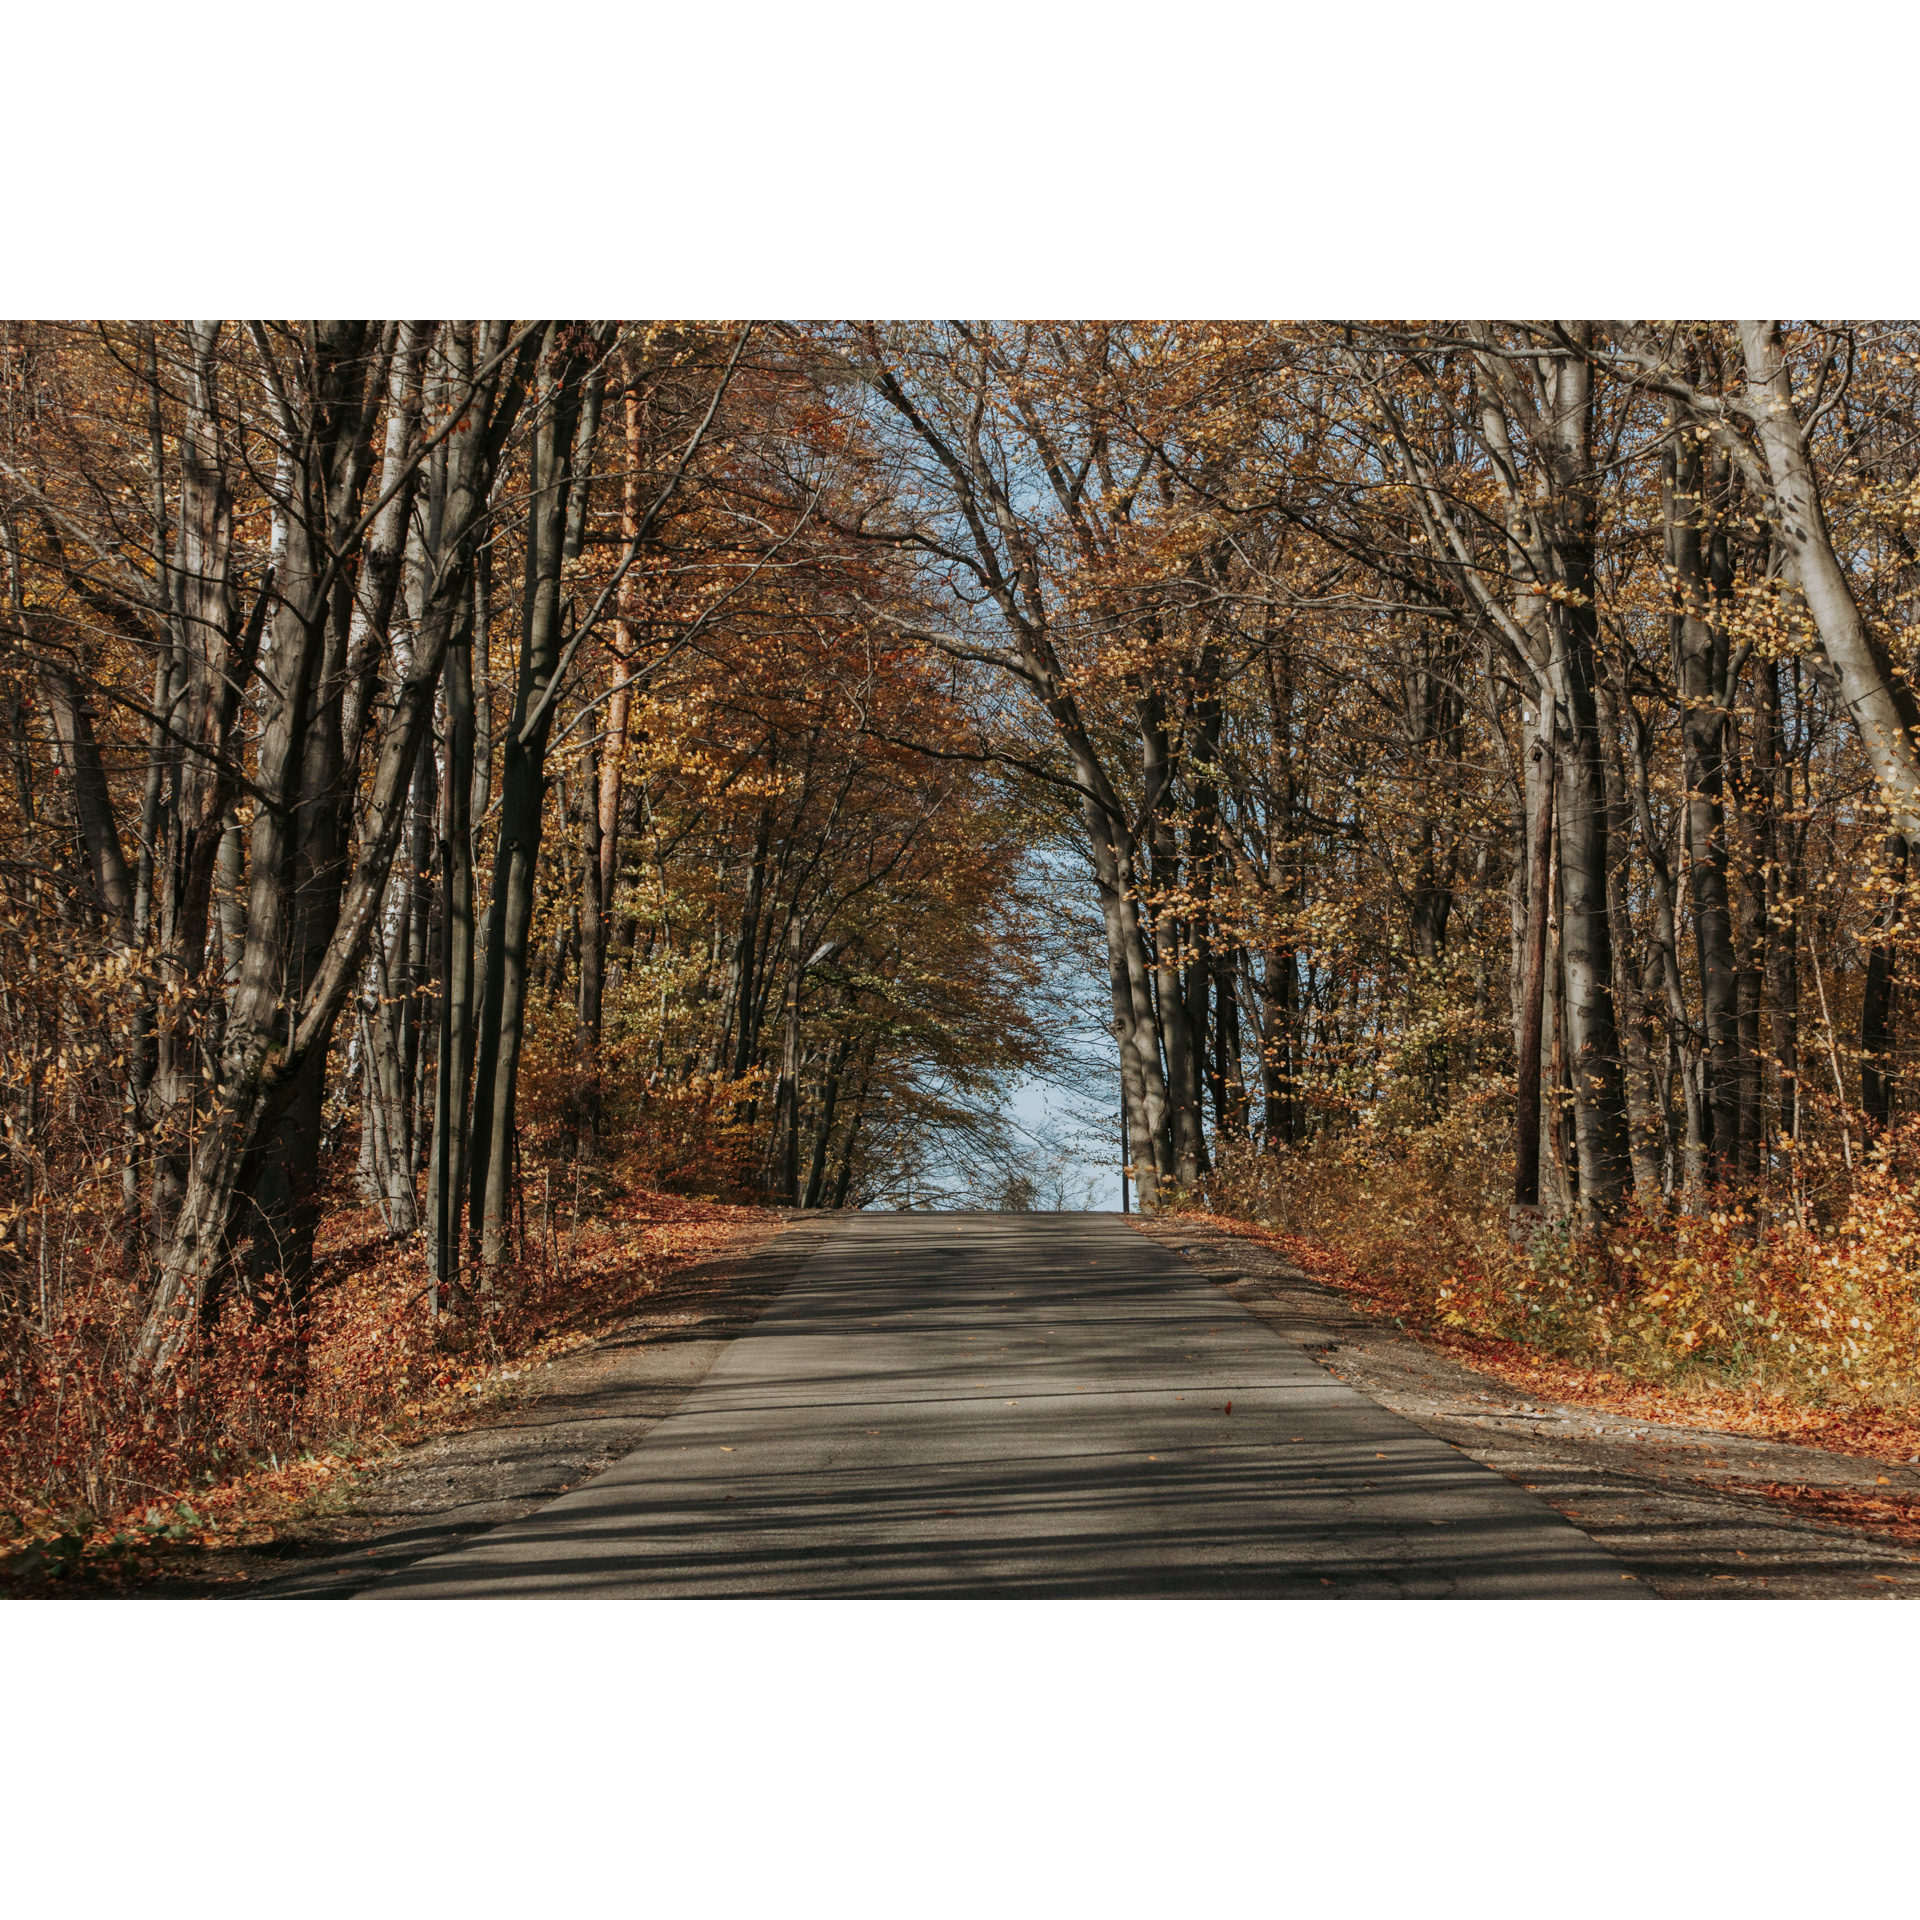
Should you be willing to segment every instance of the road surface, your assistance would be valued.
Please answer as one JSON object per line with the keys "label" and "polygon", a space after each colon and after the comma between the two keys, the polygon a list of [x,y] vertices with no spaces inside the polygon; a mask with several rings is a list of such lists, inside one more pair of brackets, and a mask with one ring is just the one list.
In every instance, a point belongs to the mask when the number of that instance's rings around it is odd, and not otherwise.
{"label": "road surface", "polygon": [[1083,1214],[854,1214],[826,1238],[789,1287],[640,1446],[590,1482],[527,1517],[376,1583],[361,1598],[652,1597],[1650,1597],[1613,1556],[1524,1490],[1330,1375],[1184,1262],[1110,1216]]}

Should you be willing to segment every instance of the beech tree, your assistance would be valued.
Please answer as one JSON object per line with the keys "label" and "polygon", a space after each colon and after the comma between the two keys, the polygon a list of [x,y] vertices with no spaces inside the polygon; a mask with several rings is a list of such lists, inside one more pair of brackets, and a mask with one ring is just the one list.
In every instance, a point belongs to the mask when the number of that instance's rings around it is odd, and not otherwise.
{"label": "beech tree", "polygon": [[1917,785],[1910,665],[1919,402],[1912,323],[1376,320],[1346,323],[211,322],[9,326],[0,370],[6,779],[0,783],[0,1107],[7,1119],[0,1265],[28,1329],[54,1326],[69,1284],[115,1288],[101,1367],[146,1394],[218,1328],[309,1313],[321,1221],[363,1201],[396,1261],[424,1261],[423,1311],[454,1341],[503,1308],[526,1261],[526,1190],[560,1178],[583,1207],[631,1180],[801,1207],[1037,1193],[997,1105],[1009,1076],[1060,1058],[1057,1003],[1083,931],[1062,900],[1078,874],[1130,1158],[1149,1209],[1332,1149],[1433,1154],[1536,1225],[1609,1232],[1635,1210],[1819,1224],[1896,1142],[1911,1102],[1905,976]]}

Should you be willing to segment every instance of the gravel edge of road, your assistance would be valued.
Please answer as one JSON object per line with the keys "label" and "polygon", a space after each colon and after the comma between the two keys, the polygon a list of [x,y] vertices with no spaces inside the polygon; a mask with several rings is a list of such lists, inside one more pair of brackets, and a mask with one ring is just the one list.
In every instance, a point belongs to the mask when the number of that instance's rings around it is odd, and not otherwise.
{"label": "gravel edge of road", "polygon": [[1920,1491],[1920,1474],[1910,1464],[1883,1462],[1739,1435],[1654,1424],[1589,1408],[1528,1399],[1502,1380],[1476,1372],[1391,1325],[1367,1316],[1260,1242],[1234,1234],[1231,1224],[1129,1216],[1133,1228],[1179,1255],[1334,1375],[1519,1485],[1568,1518],[1665,1598],[1920,1598],[1920,1552],[1899,1541],[1811,1520],[1733,1482],[1766,1481],[1861,1491]]}
{"label": "gravel edge of road", "polygon": [[151,1581],[126,1598],[345,1600],[414,1560],[451,1550],[499,1525],[519,1519],[622,1459],[699,1384],[723,1351],[781,1294],[844,1215],[799,1212],[746,1252],[719,1255],[668,1274],[648,1307],[594,1344],[516,1377],[513,1396],[484,1424],[430,1438],[361,1473],[269,1544],[217,1550],[200,1565]]}

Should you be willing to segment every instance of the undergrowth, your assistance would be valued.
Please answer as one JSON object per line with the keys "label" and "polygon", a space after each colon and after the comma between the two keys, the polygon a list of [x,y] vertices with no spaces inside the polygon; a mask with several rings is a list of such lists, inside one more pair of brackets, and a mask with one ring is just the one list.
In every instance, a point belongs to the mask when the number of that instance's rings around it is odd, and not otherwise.
{"label": "undergrowth", "polygon": [[1496,1346],[1660,1389],[1909,1424],[1920,1410],[1920,1122],[1865,1158],[1849,1178],[1803,1185],[1799,1207],[1706,1206],[1698,1212],[1636,1208],[1609,1230],[1580,1231],[1566,1223],[1543,1225],[1518,1249],[1509,1242],[1505,1159],[1477,1152],[1450,1128],[1390,1137],[1350,1136],[1297,1152],[1226,1151],[1202,1197],[1215,1212],[1266,1226],[1309,1252],[1330,1277],[1408,1326],[1452,1344]]}
{"label": "undergrowth", "polygon": [[80,1258],[42,1323],[17,1330],[0,1352],[0,1551],[14,1580],[58,1575],[78,1560],[124,1560],[162,1542],[216,1543],[244,1518],[289,1517],[311,1503],[338,1473],[423,1435],[471,1424],[514,1372],[584,1345],[643,1306],[665,1272],[718,1249],[750,1222],[769,1223],[764,1210],[636,1189],[602,1175],[592,1218],[578,1218],[564,1176],[543,1170],[533,1178],[518,1260],[488,1292],[469,1287],[453,1313],[429,1316],[424,1246],[389,1242],[371,1206],[333,1206],[318,1238],[316,1283],[303,1317],[280,1302],[261,1312],[234,1298],[185,1361],[159,1383],[141,1383],[126,1365],[146,1304],[106,1249],[94,1264]]}

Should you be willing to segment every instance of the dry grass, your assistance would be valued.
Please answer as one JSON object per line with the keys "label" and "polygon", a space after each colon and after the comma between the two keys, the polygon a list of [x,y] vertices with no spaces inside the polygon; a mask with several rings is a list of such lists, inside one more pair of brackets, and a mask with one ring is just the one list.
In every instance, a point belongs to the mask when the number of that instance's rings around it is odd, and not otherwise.
{"label": "dry grass", "polygon": [[1370,1311],[1539,1397],[1595,1405],[1665,1423],[1752,1433],[1880,1458],[1920,1455],[1920,1194],[1909,1135],[1870,1163],[1823,1208],[1831,1224],[1801,1226],[1790,1216],[1761,1222],[1736,1207],[1697,1216],[1634,1216],[1605,1236],[1545,1228],[1519,1252],[1508,1244],[1503,1164],[1458,1139],[1435,1135],[1376,1142],[1353,1140],[1299,1154],[1228,1156],[1208,1185],[1207,1204]]}
{"label": "dry grass", "polygon": [[667,1272],[778,1231],[783,1217],[755,1208],[637,1190],[618,1194],[576,1229],[560,1195],[541,1233],[538,1185],[525,1255],[491,1294],[470,1293],[457,1314],[428,1317],[423,1249],[388,1243],[371,1208],[335,1208],[322,1227],[315,1297],[303,1321],[280,1309],[258,1319],[236,1302],[176,1374],[158,1388],[129,1385],[121,1360],[137,1327],[141,1302],[110,1269],[76,1275],[50,1327],[11,1347],[0,1382],[0,1526],[11,1538],[13,1575],[31,1577],[83,1556],[95,1562],[135,1555],[156,1536],[211,1544],[272,1525],[320,1498],[338,1475],[427,1435],[473,1424],[517,1371],[594,1341],[640,1309]]}

